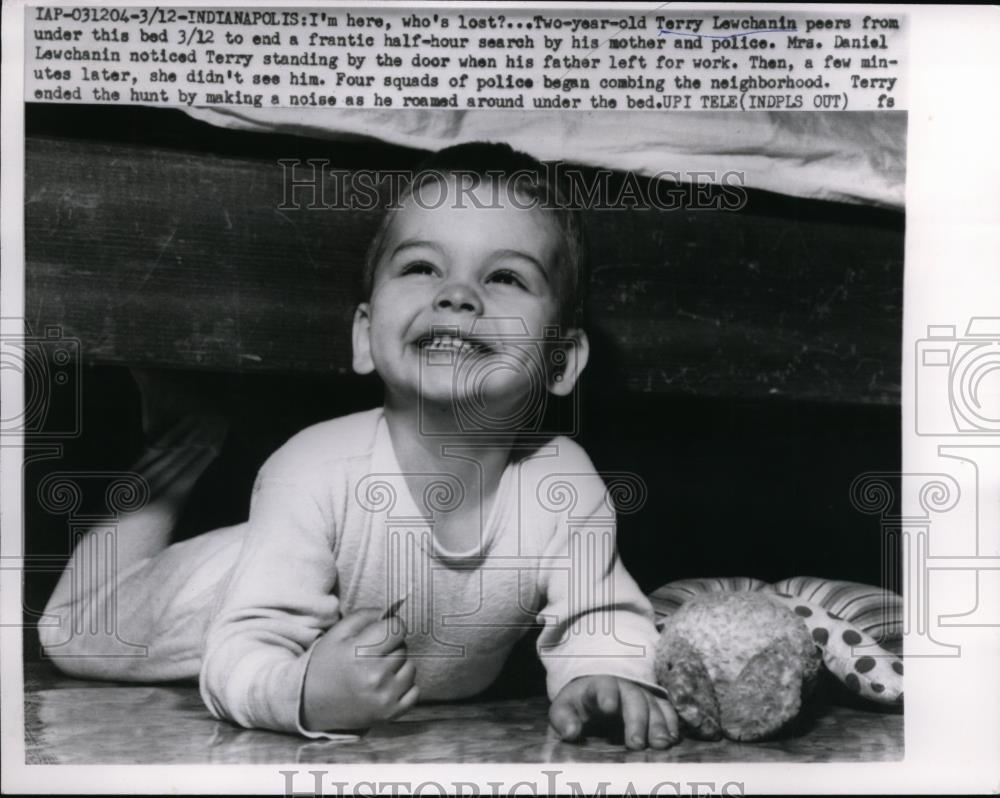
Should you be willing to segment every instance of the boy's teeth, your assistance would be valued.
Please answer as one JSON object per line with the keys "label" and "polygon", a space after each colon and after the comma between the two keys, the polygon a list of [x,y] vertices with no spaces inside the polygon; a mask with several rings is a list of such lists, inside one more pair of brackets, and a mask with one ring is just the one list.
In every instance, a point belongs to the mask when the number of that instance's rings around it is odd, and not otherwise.
{"label": "boy's teeth", "polygon": [[466,349],[473,348],[474,344],[459,337],[446,335],[444,336],[434,336],[428,345],[429,347],[442,349],[449,348],[461,351]]}

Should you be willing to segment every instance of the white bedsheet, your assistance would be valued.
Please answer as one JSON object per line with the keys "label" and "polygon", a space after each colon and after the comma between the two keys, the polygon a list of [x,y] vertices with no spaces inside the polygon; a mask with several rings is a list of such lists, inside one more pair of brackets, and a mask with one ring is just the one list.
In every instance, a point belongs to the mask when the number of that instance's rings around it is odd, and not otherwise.
{"label": "white bedsheet", "polygon": [[191,116],[221,127],[340,140],[372,139],[427,151],[470,140],[504,141],[543,160],[563,160],[585,165],[632,171],[647,177],[665,171],[743,172],[744,185],[793,196],[899,208],[904,205],[906,113],[848,112],[689,112],[675,113],[600,111],[587,112],[422,110],[186,108]]}

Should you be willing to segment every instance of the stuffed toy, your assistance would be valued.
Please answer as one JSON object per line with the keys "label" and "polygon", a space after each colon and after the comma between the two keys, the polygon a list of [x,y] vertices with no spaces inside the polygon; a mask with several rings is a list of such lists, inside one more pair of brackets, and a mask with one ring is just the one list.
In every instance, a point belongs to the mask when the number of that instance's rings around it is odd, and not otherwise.
{"label": "stuffed toy", "polygon": [[853,583],[798,577],[772,585],[753,579],[682,580],[668,584],[651,595],[661,631],[655,662],[657,681],[666,689],[689,735],[700,739],[752,741],[769,738],[794,723],[811,697],[823,667],[855,693],[868,700],[892,706],[903,703],[902,662],[896,652],[900,641],[902,602],[898,595],[881,589]]}

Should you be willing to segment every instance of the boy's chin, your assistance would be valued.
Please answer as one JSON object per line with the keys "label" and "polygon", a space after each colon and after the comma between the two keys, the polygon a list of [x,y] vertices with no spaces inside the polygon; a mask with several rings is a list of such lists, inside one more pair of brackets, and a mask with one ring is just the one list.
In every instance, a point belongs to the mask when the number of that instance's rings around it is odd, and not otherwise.
{"label": "boy's chin", "polygon": [[497,436],[517,435],[521,430],[534,428],[538,407],[533,414],[531,407],[522,403],[514,405],[497,401],[492,402],[486,397],[423,394],[420,398],[420,413],[422,424],[426,430],[450,431],[474,435]]}

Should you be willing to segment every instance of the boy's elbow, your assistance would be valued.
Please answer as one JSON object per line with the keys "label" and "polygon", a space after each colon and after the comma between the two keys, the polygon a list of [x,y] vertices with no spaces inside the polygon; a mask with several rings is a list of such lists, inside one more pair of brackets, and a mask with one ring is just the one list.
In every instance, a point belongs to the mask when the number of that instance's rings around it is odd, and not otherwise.
{"label": "boy's elbow", "polygon": [[80,616],[75,616],[72,604],[51,599],[36,627],[42,652],[45,658],[66,676],[84,679],[104,679],[135,680],[140,676],[138,669],[144,659],[145,648],[125,643],[120,640],[116,630],[109,632],[92,628],[90,624],[80,623]]}
{"label": "boy's elbow", "polygon": [[50,613],[47,608],[44,618],[38,623],[37,629],[42,653],[45,659],[50,662],[65,675],[76,678],[100,678],[102,674],[97,658],[86,646],[84,635],[73,635],[69,617]]}
{"label": "boy's elbow", "polygon": [[69,606],[63,602],[58,601],[54,595],[48,602],[36,627],[42,653],[46,659],[52,662],[59,670],[68,675],[76,675],[74,666],[80,653],[79,638],[72,635],[72,620]]}

